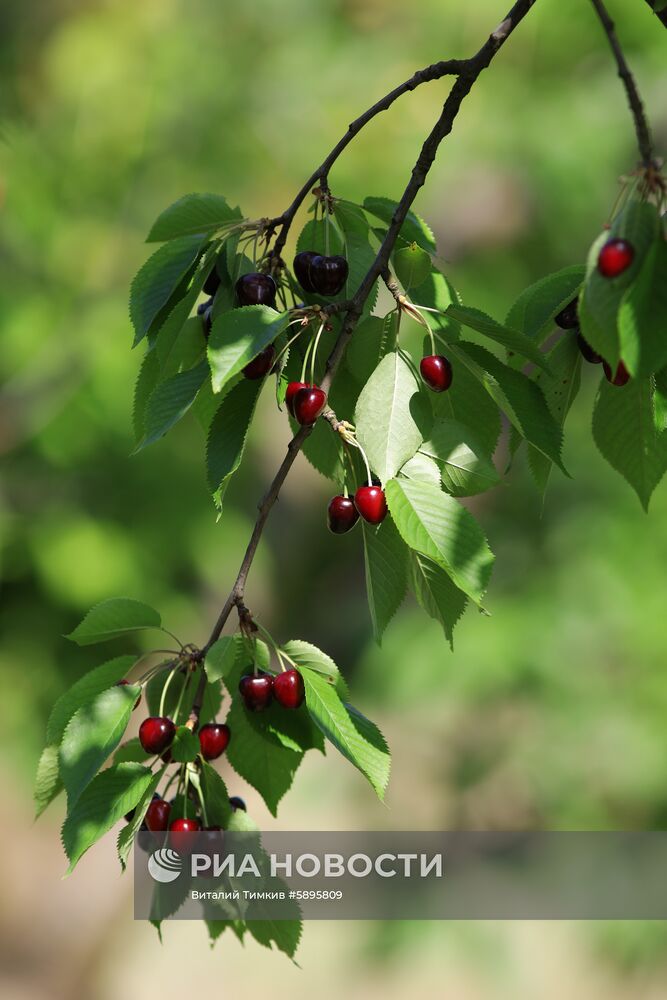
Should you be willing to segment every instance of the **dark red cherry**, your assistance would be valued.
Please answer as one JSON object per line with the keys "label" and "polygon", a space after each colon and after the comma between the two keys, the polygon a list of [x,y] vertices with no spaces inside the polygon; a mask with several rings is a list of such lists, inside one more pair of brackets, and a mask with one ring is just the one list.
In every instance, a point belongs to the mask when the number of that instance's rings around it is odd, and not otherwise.
{"label": "dark red cherry", "polygon": [[[115,686],[126,686],[130,684],[130,683],[127,679],[123,679],[118,681]],[[141,699],[141,693],[137,698],[133,707],[133,711],[137,708],[140,703]]]}
{"label": "dark red cherry", "polygon": [[430,355],[422,358],[420,364],[420,370],[422,378],[426,385],[434,392],[442,392],[446,390],[451,386],[453,373],[451,364],[446,357],[439,355]]}
{"label": "dark red cherry", "polygon": [[307,388],[307,383],[294,381],[288,384],[285,396],[285,402],[288,410],[291,415],[294,416],[294,398],[301,388]]}
{"label": "dark red cherry", "polygon": [[302,289],[310,294],[316,291],[312,283],[310,275],[310,268],[312,261],[319,255],[312,251],[302,251],[295,256],[293,263],[294,273]]}
{"label": "dark red cherry", "polygon": [[580,333],[577,336],[577,341],[580,352],[586,361],[592,364],[599,364],[603,362],[603,358],[590,346]]}
{"label": "dark red cherry", "polygon": [[614,374],[611,368],[607,362],[603,361],[603,368],[605,376],[608,382],[615,386],[625,386],[630,379],[630,374],[622,361],[620,361]]}
{"label": "dark red cherry", "polygon": [[168,830],[171,807],[170,803],[158,796],[149,804],[144,821],[148,829],[152,832],[163,832]]}
{"label": "dark red cherry", "polygon": [[217,759],[225,750],[229,743],[231,734],[228,726],[224,724],[209,723],[202,726],[199,730],[199,739],[202,756],[207,760]]}
{"label": "dark red cherry", "polygon": [[196,842],[196,836],[202,826],[197,818],[181,818],[173,821],[169,826],[169,838],[170,846],[179,853],[188,854],[194,849]]}
{"label": "dark red cherry", "polygon": [[348,274],[348,261],[342,256],[333,256],[315,255],[311,261],[309,270],[310,280],[315,291],[324,296],[333,296],[338,294],[345,284]]}
{"label": "dark red cherry", "polygon": [[208,308],[213,306],[213,298],[210,298],[200,303],[197,307],[197,316],[203,316]]}
{"label": "dark red cherry", "polygon": [[562,329],[575,329],[578,325],[578,298],[575,298],[562,309],[555,317],[555,323]]}
{"label": "dark red cherry", "polygon": [[333,497],[329,503],[327,510],[327,516],[328,526],[331,531],[336,534],[342,534],[352,529],[358,520],[359,516],[358,512],[351,498],[343,495],[338,495]]}
{"label": "dark red cherry", "polygon": [[615,278],[627,270],[632,264],[635,253],[633,246],[627,241],[623,239],[615,238],[604,244],[599,253],[597,265],[599,273],[606,278]]}
{"label": "dark red cherry", "polygon": [[354,502],[358,512],[368,523],[376,525],[382,522],[386,516],[388,510],[385,496],[383,491],[379,486],[369,485],[358,487],[354,497]]}
{"label": "dark red cherry", "polygon": [[240,277],[236,283],[236,292],[240,306],[259,305],[275,306],[276,291],[277,291],[274,279],[269,274],[255,273],[249,273]]}
{"label": "dark red cherry", "polygon": [[200,313],[198,308],[198,316],[201,315],[204,335],[207,340],[210,335],[213,323],[212,312],[212,304],[204,304],[204,309],[201,314]]}
{"label": "dark red cherry", "polygon": [[237,796],[233,796],[229,798],[229,804],[233,811],[239,809],[243,811],[247,811],[247,807],[245,801],[241,797]]}
{"label": "dark red cherry", "polygon": [[215,265],[204,282],[203,289],[204,293],[210,296],[214,296],[221,282],[220,276],[217,269],[217,265]]}
{"label": "dark red cherry", "polygon": [[276,700],[284,707],[290,709],[296,709],[303,703],[305,696],[305,688],[303,679],[301,675],[297,670],[292,668],[284,671],[274,677],[273,682],[273,693]]}
{"label": "dark red cherry", "polygon": [[239,686],[239,690],[243,698],[246,708],[252,711],[260,711],[266,709],[271,702],[273,690],[273,677],[265,673],[260,673],[256,675],[250,674],[242,677]]}
{"label": "dark red cherry", "polygon": [[269,372],[274,364],[276,353],[274,345],[270,345],[259,354],[243,368],[243,375],[250,380],[258,380],[264,378]]}
{"label": "dark red cherry", "polygon": [[173,721],[166,717],[149,717],[142,722],[139,731],[139,740],[144,750],[150,754],[160,754],[168,748],[173,740],[176,729]]}
{"label": "dark red cherry", "polygon": [[302,425],[310,425],[314,424],[325,408],[327,401],[327,396],[325,392],[317,386],[307,386],[300,389],[293,398],[293,414],[298,423]]}

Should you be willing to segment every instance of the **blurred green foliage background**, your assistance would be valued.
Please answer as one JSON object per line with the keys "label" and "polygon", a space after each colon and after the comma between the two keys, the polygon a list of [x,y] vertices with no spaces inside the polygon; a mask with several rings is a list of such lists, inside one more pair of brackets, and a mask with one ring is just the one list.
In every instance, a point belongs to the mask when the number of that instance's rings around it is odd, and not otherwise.
{"label": "blurred green foliage background", "polygon": [[[16,812],[29,830],[31,776],[51,703],[66,685],[105,655],[73,647],[62,638],[93,602],[120,593],[146,600],[187,640],[203,642],[232,579],[251,528],[255,504],[281,457],[289,429],[266,398],[220,524],[206,492],[201,432],[187,419],[164,441],[134,459],[130,426],[132,387],[141,357],[132,351],[126,301],[130,278],[148,254],[142,240],[158,211],[187,191],[220,191],[252,217],[278,214],[355,115],[414,70],[442,57],[471,55],[505,12],[499,1],[261,0],[244,4],[175,0],[8,0],[0,10],[0,249],[1,261],[0,518],[3,825]],[[667,552],[667,490],[659,488],[647,518],[632,493],[595,452],[589,421],[598,370],[591,371],[567,426],[565,458],[573,480],[555,474],[543,509],[521,460],[505,485],[474,504],[498,557],[485,618],[468,611],[451,654],[438,628],[409,603],[390,626],[382,649],[373,647],[365,600],[360,534],[335,539],[323,526],[329,487],[301,459],[290,477],[250,577],[247,600],[279,639],[305,638],[332,652],[352,682],[357,705],[380,723],[396,756],[387,810],[374,803],[358,775],[333,757],[308,764],[280,809],[282,827],[660,828],[667,822],[667,689],[664,581]],[[226,967],[259,991],[279,975],[278,994],[311,995],[317,968],[335,970],[320,994],[398,996],[403,982],[427,996],[436,981],[458,997],[551,996],[544,969],[567,955],[558,997],[662,996],[667,984],[667,936],[662,925],[562,928],[480,925],[308,926],[298,971],[276,956],[245,953],[227,941],[210,957],[201,931],[173,925],[161,952],[149,929],[131,925],[127,892],[116,888],[112,839],[61,888],[56,809],[3,857],[9,871],[20,849],[43,851],[40,887],[70,913],[69,934],[54,903],[35,925],[21,910],[22,886],[7,931],[3,978],[36,998],[44,981],[68,995],[74,975],[82,996],[116,997],[129,980],[136,992],[154,961],[177,996],[183,940],[198,958],[196,983]],[[581,261],[615,201],[619,178],[636,160],[631,123],[609,51],[591,10],[580,0],[541,0],[468,100],[416,206],[435,229],[447,273],[467,301],[501,318],[520,290],[546,272]],[[360,202],[367,193],[397,197],[447,90],[445,80],[405,97],[355,141],[330,177],[334,193]],[[609,1],[652,117],[660,150],[667,146],[667,35],[642,0]],[[75,935],[93,874],[120,909],[92,908],[85,932]],[[268,812],[250,792],[254,816],[268,823]],[[115,927],[111,944],[97,939]]]}

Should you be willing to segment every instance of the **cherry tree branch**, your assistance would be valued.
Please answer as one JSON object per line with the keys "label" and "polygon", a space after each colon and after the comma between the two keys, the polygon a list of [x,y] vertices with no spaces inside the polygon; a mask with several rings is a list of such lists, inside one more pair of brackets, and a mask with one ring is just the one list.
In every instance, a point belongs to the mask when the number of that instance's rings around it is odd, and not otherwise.
{"label": "cherry tree branch", "polygon": [[[279,256],[296,213],[315,183],[326,184],[329,170],[344,149],[365,124],[392,104],[398,97],[425,82],[448,74],[457,76],[436,123],[424,143],[375,260],[347,307],[341,330],[327,362],[321,387],[328,393],[349,341],[362,313],[364,305],[377,279],[388,276],[388,262],[402,226],[419,190],[424,184],[442,140],[450,133],[463,101],[480,75],[537,0],[517,0],[507,15],[474,56],[466,60],[453,60],[437,63],[421,71],[392,91],[351,124],[346,134],[303,186],[288,209],[272,223],[281,228],[272,252]],[[258,509],[258,516],[233,587],[223,606],[207,642],[200,653],[202,658],[220,636],[233,608],[243,609],[246,582],[267,520],[288,474],[312,427],[304,426],[294,436],[288,446],[286,454]],[[193,715],[198,719],[206,683],[205,674],[203,670],[193,707]]]}
{"label": "cherry tree branch", "polygon": [[[591,0],[599,19],[606,34],[616,62],[618,73],[624,86],[634,123],[638,146],[643,166],[648,169],[655,167],[653,147],[650,130],[641,99],[636,83],[628,65],[616,33],[614,23],[602,0]],[[657,12],[661,20],[667,24],[667,8],[661,12]],[[664,21],[662,15],[666,16]]]}

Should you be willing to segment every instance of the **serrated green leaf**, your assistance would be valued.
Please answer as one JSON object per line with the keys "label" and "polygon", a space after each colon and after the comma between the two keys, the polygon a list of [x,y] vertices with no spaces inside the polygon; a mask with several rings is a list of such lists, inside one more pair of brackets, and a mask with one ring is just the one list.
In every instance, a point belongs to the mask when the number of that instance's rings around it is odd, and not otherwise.
{"label": "serrated green leaf", "polygon": [[132,282],[130,296],[130,317],[135,330],[135,345],[145,337],[152,325],[200,254],[202,243],[201,236],[187,236],[160,248],[144,263]]}
{"label": "serrated green leaf", "polygon": [[135,442],[137,443],[142,440],[145,434],[145,414],[148,401],[160,378],[160,364],[155,350],[149,350],[143,360],[136,380],[133,398],[133,427]]}
{"label": "serrated green leaf", "polygon": [[274,738],[256,728],[249,719],[247,711],[238,697],[234,697],[226,722],[232,734],[226,754],[229,763],[239,775],[257,790],[273,815],[277,815],[277,808],[281,799],[291,786],[296,771],[304,755],[286,747]]}
{"label": "serrated green leaf", "polygon": [[158,612],[142,602],[127,598],[114,598],[101,602],[92,608],[73,632],[66,637],[81,646],[111,640],[132,631],[154,628],[161,628],[161,618]]}
{"label": "serrated green leaf", "polygon": [[66,727],[60,747],[60,772],[67,792],[68,807],[70,811],[94,776],[119,744],[126,729],[138,695],[141,689],[133,684],[114,687],[102,692],[75,713]]}
{"label": "serrated green leaf", "polygon": [[280,648],[294,661],[299,668],[306,667],[322,676],[326,682],[333,686],[341,699],[346,699],[349,695],[346,681],[332,658],[312,644],[302,640],[291,640]]}
{"label": "serrated green leaf", "polygon": [[621,301],[618,317],[621,353],[627,369],[635,377],[645,377],[654,372],[659,371],[667,364],[667,242],[660,233],[648,253],[637,279],[626,291]]}
{"label": "serrated green leaf", "polygon": [[201,790],[206,806],[208,825],[217,825],[227,829],[232,813],[232,808],[229,803],[229,797],[227,788],[222,778],[212,765],[202,760],[199,777]]}
{"label": "serrated green leaf", "polygon": [[285,953],[288,957],[292,958],[296,952],[302,933],[302,923],[298,920],[273,919],[267,916],[266,918],[248,920],[247,929],[255,940],[266,947],[271,948],[274,942],[279,950]]}
{"label": "serrated green leaf", "polygon": [[385,356],[361,392],[356,406],[355,419],[357,437],[367,456],[371,467],[383,482],[395,475],[404,463],[415,454],[429,429],[431,417],[429,402],[422,392],[414,372],[397,350]]}
{"label": "serrated green leaf", "polygon": [[487,454],[492,455],[495,450],[501,431],[500,413],[497,405],[477,378],[456,358],[451,358],[453,371],[452,384],[446,392],[434,394],[431,403],[434,419],[453,419],[470,428]]}
{"label": "serrated green leaf", "polygon": [[152,755],[144,750],[137,736],[133,737],[120,745],[114,754],[113,759],[113,763],[132,762],[142,763],[149,759]]}
{"label": "serrated green leaf", "polygon": [[459,497],[476,495],[492,488],[500,482],[500,478],[491,459],[473,432],[458,421],[447,419],[435,420],[428,439],[420,447],[420,453],[434,460],[440,466],[443,486],[453,496]]}
{"label": "serrated green leaf", "polygon": [[157,771],[146,788],[134,811],[134,815],[131,821],[125,825],[118,835],[117,844],[117,850],[122,869],[126,868],[128,857],[136,836],[142,825],[149,805],[166,770],[166,766]]}
{"label": "serrated green leaf", "polygon": [[[359,207],[341,200],[334,205],[334,214],[343,234],[344,248],[343,252],[348,262],[348,274],[344,288],[336,298],[352,298],[375,262],[376,252],[370,241],[370,227],[365,212]],[[375,305],[377,294],[376,285],[364,304],[364,313],[369,313]]]}
{"label": "serrated green leaf", "polygon": [[447,311],[448,315],[461,324],[474,330],[496,343],[534,363],[543,370],[548,371],[548,365],[543,355],[534,342],[520,333],[501,325],[480,310],[460,305],[451,305]]}
{"label": "serrated green leaf", "polygon": [[43,750],[38,763],[34,786],[33,796],[35,805],[35,818],[38,818],[50,803],[64,788],[60,774],[58,744],[52,744],[46,746]]}
{"label": "serrated green leaf", "polygon": [[376,529],[363,521],[362,528],[363,536],[367,595],[375,639],[379,644],[386,628],[403,601],[407,589],[408,559],[409,553],[395,526],[390,518],[386,518]]}
{"label": "serrated green leaf", "polygon": [[506,326],[517,331],[538,342],[544,334],[549,331],[557,314],[574,299],[580,289],[585,276],[586,268],[580,265],[574,265],[545,276],[522,292],[509,311],[506,320]]}
{"label": "serrated green leaf", "polygon": [[[409,211],[399,233],[399,244],[404,241],[408,244],[414,242],[428,252],[433,254],[436,250],[436,243],[432,232],[428,225],[414,211]],[[381,197],[367,197],[362,205],[367,212],[384,222],[388,227],[391,223],[392,218],[399,204],[387,198]]]}
{"label": "serrated green leaf", "polygon": [[453,629],[463,613],[467,603],[467,596],[453,582],[447,572],[431,559],[418,552],[413,552],[411,562],[411,587],[419,604],[429,616],[441,624],[451,648],[453,649]]}
{"label": "serrated green leaf", "polygon": [[593,413],[593,437],[602,455],[616,471],[620,473],[636,492],[644,509],[648,510],[650,497],[663,476],[667,465],[667,432],[659,430],[656,426],[653,378],[643,380],[631,379],[624,387],[614,386],[602,378]]}
{"label": "serrated green leaf", "polygon": [[227,677],[236,666],[239,654],[240,636],[223,636],[214,643],[205,655],[205,668],[209,682],[216,682],[222,678]]}
{"label": "serrated green leaf", "polygon": [[439,488],[441,484],[441,470],[437,463],[431,458],[419,451],[399,470],[399,475],[406,478],[428,483]]}
{"label": "serrated green leaf", "polygon": [[355,710],[343,704],[335,690],[321,675],[303,667],[302,674],[306,691],[306,705],[313,720],[330,742],[365,776],[382,801],[389,780],[390,756],[385,741],[377,727]]}
{"label": "serrated green leaf", "polygon": [[459,298],[451,282],[437,269],[433,268],[425,280],[418,286],[411,290],[410,297],[415,304],[437,311],[428,313],[428,321],[431,327],[443,334],[448,342],[455,341],[460,338],[461,330],[460,325],[448,312],[449,307],[459,303]]}
{"label": "serrated green leaf", "polygon": [[130,810],[136,807],[155,777],[150,770],[137,763],[122,763],[110,767],[99,774],[91,781],[64,822],[61,835],[64,848],[70,863],[68,873],[72,871],[84,853]]}
{"label": "serrated green leaf", "polygon": [[166,337],[157,337],[154,353],[158,355],[161,367],[160,376],[161,381],[182,372],[191,370],[204,358],[206,350],[206,341],[202,317],[197,315],[188,318],[180,329],[167,341]]}
{"label": "serrated green leaf", "polygon": [[346,366],[357,382],[361,385],[365,384],[387,353],[394,350],[396,345],[397,322],[398,312],[392,312],[383,318],[376,316],[370,316],[360,322],[355,329],[345,356]]}
{"label": "serrated green leaf", "polygon": [[[576,337],[565,334],[549,353],[551,375],[537,374],[536,379],[539,383],[550,411],[558,424],[562,427],[573,402],[579,392],[581,377],[581,356]],[[552,465],[551,460],[529,445],[529,459],[530,467],[538,487],[542,493],[546,488]]]}
{"label": "serrated green leaf", "polygon": [[208,376],[208,361],[203,360],[191,370],[177,373],[156,386],[147,404],[144,422],[145,430],[144,437],[135,449],[135,454],[164,436],[185,414],[190,408],[198,393]]}
{"label": "serrated green leaf", "polygon": [[179,199],[160,214],[150,231],[146,242],[161,242],[192,234],[209,234],[221,228],[239,221],[242,217],[240,210],[231,208],[224,197],[214,194],[189,194]]}
{"label": "serrated green leaf", "polygon": [[170,749],[172,758],[176,763],[188,763],[194,761],[199,753],[200,747],[198,738],[189,727],[183,725],[177,727]]}
{"label": "serrated green leaf", "polygon": [[504,364],[492,354],[477,345],[462,342],[449,349],[476,374],[493,399],[524,438],[549,458],[566,474],[561,458],[562,431],[551,414],[539,387],[528,377]]}
{"label": "serrated green leaf", "polygon": [[289,319],[289,313],[279,313],[267,306],[256,305],[239,308],[223,314],[214,321],[208,344],[208,356],[212,373],[212,381],[214,392],[220,392],[224,386],[264,349],[275,340],[286,327]]}
{"label": "serrated green leaf", "polygon": [[[309,251],[319,254],[327,254],[326,219],[320,219],[316,221],[311,219],[306,223],[301,231],[297,240],[297,252]],[[340,231],[329,216],[329,255],[341,255],[344,251],[344,243]]]}
{"label": "serrated green leaf", "polygon": [[470,513],[456,500],[440,490],[426,483],[403,479],[392,479],[384,487],[390,512],[403,539],[409,547],[430,557],[448,573],[457,587],[465,592],[475,603],[480,604],[487,587],[494,559],[482,530]]}
{"label": "serrated green leaf", "polygon": [[248,433],[262,386],[262,381],[243,379],[226,394],[211,422],[207,438],[206,457],[207,477],[210,490],[217,497],[220,504],[229,480],[241,464]]}
{"label": "serrated green leaf", "polygon": [[400,247],[394,251],[392,259],[396,276],[406,292],[411,290],[424,283],[431,273],[432,265],[430,253],[426,251],[415,242],[406,246]]}
{"label": "serrated green leaf", "polygon": [[53,706],[47,725],[46,740],[48,744],[55,743],[59,744],[68,723],[77,710],[94,699],[100,693],[112,687],[120,680],[124,680],[136,661],[136,656],[124,655],[112,659],[89,671],[60,696]]}

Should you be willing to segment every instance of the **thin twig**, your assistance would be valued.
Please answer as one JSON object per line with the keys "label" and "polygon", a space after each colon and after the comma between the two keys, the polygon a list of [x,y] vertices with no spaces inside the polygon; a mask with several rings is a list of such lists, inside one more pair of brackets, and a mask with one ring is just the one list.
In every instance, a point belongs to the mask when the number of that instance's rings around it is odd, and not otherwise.
{"label": "thin twig", "polygon": [[647,170],[656,167],[650,130],[641,99],[636,83],[628,65],[616,33],[614,23],[602,0],[591,0],[595,10],[606,34],[616,62],[619,76],[623,83],[632,115],[642,164]]}

